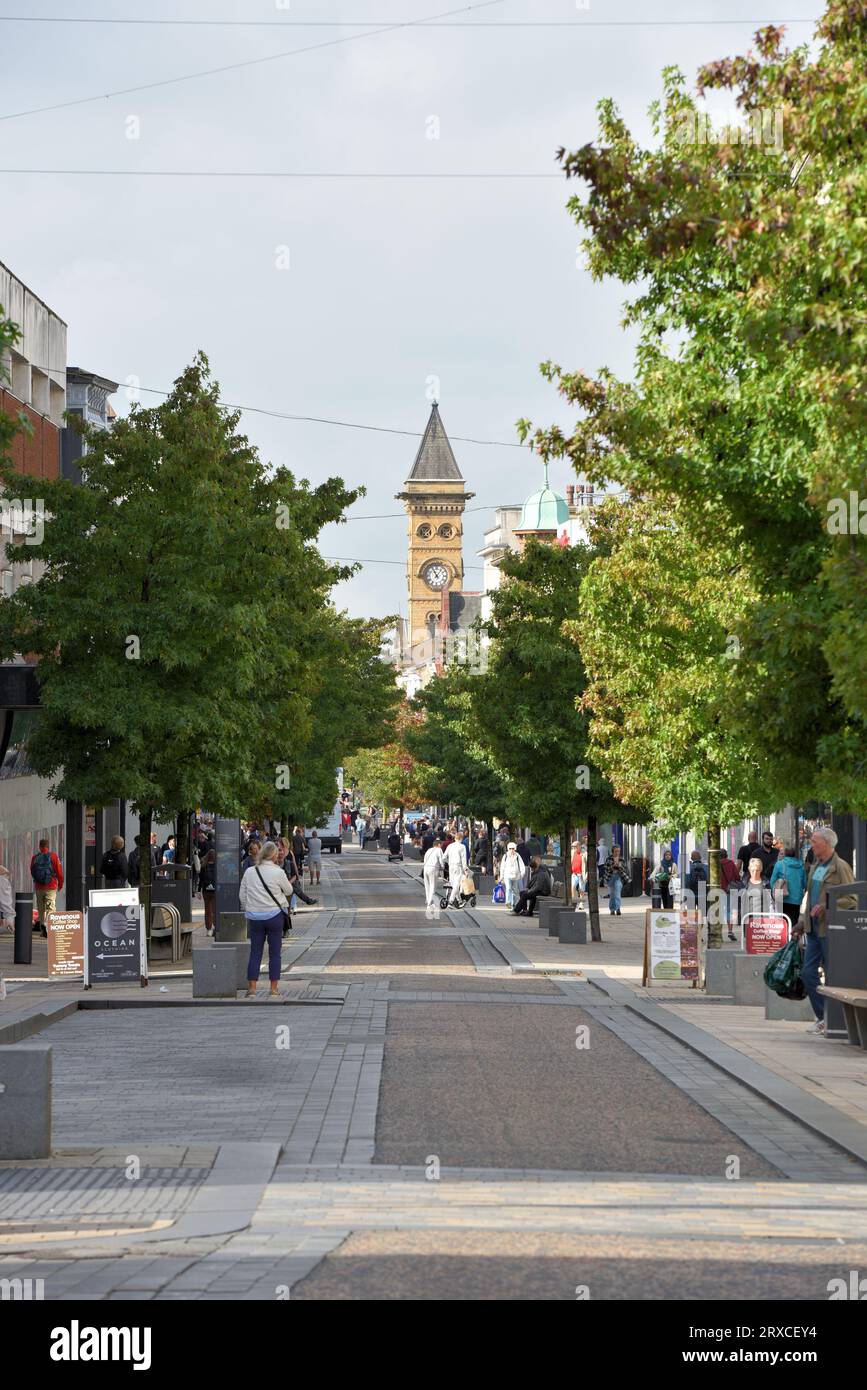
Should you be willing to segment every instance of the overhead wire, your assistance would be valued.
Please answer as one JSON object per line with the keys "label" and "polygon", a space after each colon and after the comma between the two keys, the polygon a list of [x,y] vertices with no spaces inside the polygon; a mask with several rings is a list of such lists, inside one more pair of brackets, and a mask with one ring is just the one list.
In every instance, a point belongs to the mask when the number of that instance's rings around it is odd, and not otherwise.
{"label": "overhead wire", "polygon": [[325,40],[299,48],[250,59],[246,59],[173,77],[114,90],[88,97],[77,98],[0,115],[0,122],[112,99],[119,96],[154,90],[228,72],[255,67],[279,61],[286,58],[354,42],[392,32],[396,32],[421,25],[430,20],[447,18],[470,10],[489,8],[506,0],[478,0],[474,3],[416,20],[397,22],[358,33]]}

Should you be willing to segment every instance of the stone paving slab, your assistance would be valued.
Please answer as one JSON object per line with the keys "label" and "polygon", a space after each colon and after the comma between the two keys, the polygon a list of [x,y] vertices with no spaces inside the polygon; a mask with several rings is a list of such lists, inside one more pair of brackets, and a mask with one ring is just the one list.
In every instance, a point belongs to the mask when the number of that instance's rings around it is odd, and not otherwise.
{"label": "stone paving slab", "polygon": [[[509,1005],[390,1004],[377,1128],[376,1162],[416,1164],[435,1154],[443,1165],[514,1168],[545,1167],[607,1171],[671,1171],[722,1175],[728,1156],[737,1156],[744,1176],[772,1175],[776,1170],[631,1049],[582,1010],[543,1009],[510,1001]],[[578,1028],[590,1028],[590,1049],[575,1048]]]}
{"label": "stone paving slab", "polygon": [[327,1300],[537,1301],[589,1299],[593,1301],[659,1301],[663,1289],[666,1301],[825,1300],[830,1280],[867,1265],[867,1244],[823,1242],[819,1245],[713,1238],[681,1233],[676,1239],[625,1238],[620,1234],[588,1236],[558,1233],[484,1231],[367,1231],[354,1233],[291,1288],[293,1301]]}

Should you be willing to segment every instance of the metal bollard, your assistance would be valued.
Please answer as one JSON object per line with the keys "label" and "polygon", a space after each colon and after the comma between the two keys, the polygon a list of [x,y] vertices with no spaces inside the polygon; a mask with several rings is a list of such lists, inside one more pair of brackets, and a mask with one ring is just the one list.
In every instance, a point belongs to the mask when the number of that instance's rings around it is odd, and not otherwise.
{"label": "metal bollard", "polygon": [[15,899],[15,922],[13,964],[31,964],[32,960],[33,910],[33,891],[27,892],[16,892]]}

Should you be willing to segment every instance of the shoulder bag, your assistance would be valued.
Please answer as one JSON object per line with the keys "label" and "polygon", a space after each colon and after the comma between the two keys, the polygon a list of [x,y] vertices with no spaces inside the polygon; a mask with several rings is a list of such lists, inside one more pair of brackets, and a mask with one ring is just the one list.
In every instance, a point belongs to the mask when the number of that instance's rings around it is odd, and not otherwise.
{"label": "shoulder bag", "polygon": [[288,910],[281,905],[268,886],[262,875],[258,866],[254,865],[255,871],[266,892],[278,908],[283,916],[284,921],[283,931],[287,931],[291,930],[291,916]]}

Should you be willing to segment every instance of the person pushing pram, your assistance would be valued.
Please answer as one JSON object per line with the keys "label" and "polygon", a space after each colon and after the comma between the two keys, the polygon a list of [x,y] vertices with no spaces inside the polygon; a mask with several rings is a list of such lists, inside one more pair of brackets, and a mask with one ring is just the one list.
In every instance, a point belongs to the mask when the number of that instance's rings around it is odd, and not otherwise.
{"label": "person pushing pram", "polygon": [[465,845],[459,840],[453,840],[447,848],[444,855],[448,878],[448,891],[441,900],[441,907],[463,907],[471,898],[475,901],[475,883],[469,872]]}

